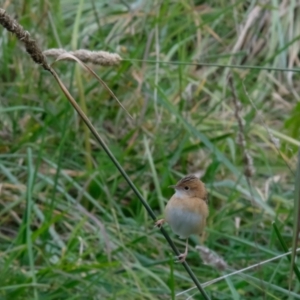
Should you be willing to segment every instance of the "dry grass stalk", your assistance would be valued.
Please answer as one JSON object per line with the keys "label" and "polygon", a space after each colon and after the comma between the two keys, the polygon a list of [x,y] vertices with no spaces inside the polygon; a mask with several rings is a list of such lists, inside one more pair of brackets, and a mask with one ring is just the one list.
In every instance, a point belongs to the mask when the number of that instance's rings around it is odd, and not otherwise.
{"label": "dry grass stalk", "polygon": [[246,38],[248,31],[259,16],[262,9],[261,6],[257,5],[259,6],[255,6],[250,12],[247,19],[245,24],[242,28],[239,33],[239,37],[236,43],[233,48],[232,52],[235,53],[241,49],[244,42]]}
{"label": "dry grass stalk", "polygon": [[288,160],[285,157],[280,150],[280,140],[274,136],[272,132],[264,120],[261,113],[256,106],[254,102],[251,98],[247,90],[245,85],[244,80],[242,82],[244,91],[251,105],[255,110],[262,124],[269,136],[269,138],[271,142],[274,146],[284,162],[290,171],[291,175],[292,173],[294,177],[295,176],[294,172],[291,167]]}
{"label": "dry grass stalk", "polygon": [[[81,49],[73,51],[67,51],[63,49],[56,49],[52,48],[54,49],[49,49],[44,51],[43,53],[44,55],[52,57],[56,59],[60,57],[61,55],[65,54],[69,54],[74,56],[80,60],[85,63],[91,63],[97,65],[107,66],[111,66],[118,65],[122,59],[118,54],[104,51],[90,51],[85,49]],[[64,59],[69,60],[67,57]]]}
{"label": "dry grass stalk", "polygon": [[29,32],[24,30],[23,28],[18,22],[8,15],[4,9],[0,9],[0,24],[9,31],[15,34],[20,41],[24,43],[26,50],[32,58],[36,63],[42,65],[45,70],[52,71],[46,60],[46,56],[51,56],[57,58],[62,54],[68,53],[73,55],[85,63],[90,62],[88,63],[96,64],[104,66],[111,66],[118,65],[122,59],[119,55],[115,53],[111,53],[104,51],[91,51],[83,49],[68,52],[63,49],[50,49],[42,52],[35,40],[31,39]]}
{"label": "dry grass stalk", "polygon": [[29,32],[25,31],[21,25],[15,20],[8,15],[4,9],[0,9],[0,24],[9,31],[15,34],[20,41],[24,43],[27,52],[32,58],[36,63],[42,65],[44,69],[51,72],[51,69],[46,60],[46,59],[41,50],[35,41],[35,40],[31,39],[30,36]]}
{"label": "dry grass stalk", "polygon": [[242,107],[241,103],[237,100],[237,96],[234,89],[232,76],[230,76],[229,79],[229,84],[231,88],[233,97],[233,102],[235,110],[235,117],[238,123],[238,130],[239,128],[237,139],[237,144],[241,147],[243,155],[243,160],[245,165],[244,172],[245,176],[249,178],[253,176],[255,172],[255,170],[253,164],[253,160],[249,152],[246,147],[246,142],[245,138],[244,131],[243,119],[240,113],[242,108]]}

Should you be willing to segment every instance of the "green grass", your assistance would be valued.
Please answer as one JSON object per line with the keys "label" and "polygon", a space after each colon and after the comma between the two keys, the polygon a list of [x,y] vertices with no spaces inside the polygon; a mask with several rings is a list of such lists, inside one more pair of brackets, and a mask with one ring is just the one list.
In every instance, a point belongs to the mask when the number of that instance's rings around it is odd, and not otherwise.
{"label": "green grass", "polygon": [[[200,173],[210,192],[210,211],[204,244],[224,259],[229,267],[224,271],[205,265],[194,248],[199,242],[195,237],[191,238],[187,262],[201,283],[285,253],[271,223],[275,221],[281,236],[289,250],[293,245],[294,211],[295,183],[300,122],[299,113],[299,72],[278,71],[264,68],[279,68],[285,70],[298,67],[299,37],[299,10],[292,1],[285,6],[279,1],[270,1],[255,8],[256,2],[232,1],[211,1],[205,4],[200,1],[114,1],[31,1],[15,2],[4,8],[37,40],[42,49],[60,47],[70,50],[80,48],[118,52],[125,60],[117,67],[91,67],[111,89],[132,116],[132,121],[106,90],[85,71],[68,62],[57,62],[54,67],[74,98],[78,101],[103,139],[158,217],[163,213],[162,209],[173,191],[167,187],[186,174]],[[1,91],[0,104],[0,299],[203,299],[196,289],[176,297],[176,294],[195,286],[181,264],[174,263],[172,250],[161,233],[153,227],[153,222],[139,200],[68,102],[51,75],[33,63],[17,39],[1,27],[0,32]],[[290,261],[284,257],[205,287],[210,299],[298,299],[300,285],[294,273],[290,274]],[[228,84],[228,74],[232,74],[236,94],[242,105],[241,115],[244,121],[246,146],[252,157],[256,172],[249,185],[244,175],[243,153],[236,142],[239,128],[235,116],[231,89]],[[185,244],[166,227],[178,249],[183,250]],[[237,65],[258,67],[250,69],[225,68],[218,65]],[[246,23],[251,24],[245,33],[245,40],[237,46]],[[253,9],[261,9],[258,18],[251,21]],[[187,64],[195,61],[217,65],[201,66]],[[183,62],[159,64],[154,61]],[[278,139],[279,146],[274,146],[273,139]]]}

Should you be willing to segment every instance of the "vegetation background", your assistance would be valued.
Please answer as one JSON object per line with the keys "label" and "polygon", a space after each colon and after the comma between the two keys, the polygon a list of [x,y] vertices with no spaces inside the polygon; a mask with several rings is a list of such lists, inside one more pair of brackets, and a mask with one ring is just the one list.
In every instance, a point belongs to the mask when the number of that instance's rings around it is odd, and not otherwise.
{"label": "vegetation background", "polygon": [[[26,29],[44,50],[51,48],[103,50],[119,53],[124,60],[116,67],[91,66],[114,92],[133,118],[129,118],[110,95],[94,78],[71,62],[58,62],[54,67],[74,97],[85,111],[109,147],[158,216],[162,214],[164,205],[173,192],[168,186],[187,174],[196,173],[205,182],[210,194],[210,212],[203,244],[225,260],[228,267],[224,270],[205,264],[193,246],[200,244],[196,236],[190,239],[190,250],[187,261],[201,283],[285,253],[271,224],[275,221],[287,246],[292,246],[294,219],[294,189],[300,126],[300,74],[286,70],[299,67],[300,9],[298,1],[184,1],[140,1],[76,0],[46,1],[29,0],[1,1],[1,6]],[[51,75],[33,63],[17,38],[1,27],[0,32],[0,137],[0,299],[203,299],[196,289],[176,295],[194,286],[181,264],[174,263],[171,249],[135,195],[69,104]],[[290,262],[284,257],[205,287],[210,299],[299,299],[299,280],[290,277]],[[244,177],[244,170],[250,167],[256,169],[252,177]],[[245,149],[236,142],[242,131],[245,138]],[[181,251],[185,243],[173,235],[166,226]],[[245,163],[245,150],[252,159]],[[233,87],[227,82],[232,77]],[[289,279],[292,287],[289,294]],[[237,65],[245,68],[231,68]]]}

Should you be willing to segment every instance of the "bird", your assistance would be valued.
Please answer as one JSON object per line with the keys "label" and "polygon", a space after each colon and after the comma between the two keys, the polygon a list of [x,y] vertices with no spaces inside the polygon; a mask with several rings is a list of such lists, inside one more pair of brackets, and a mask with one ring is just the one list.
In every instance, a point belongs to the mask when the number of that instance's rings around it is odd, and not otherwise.
{"label": "bird", "polygon": [[155,227],[161,228],[165,222],[169,224],[173,232],[181,238],[186,239],[185,251],[176,257],[178,262],[184,262],[188,253],[188,237],[193,234],[201,235],[206,225],[206,220],[209,214],[209,211],[207,203],[207,192],[204,183],[194,175],[189,175],[179,180],[175,185],[169,186],[175,189],[175,193],[170,199],[167,204],[164,211],[164,219],[157,220],[155,223]]}

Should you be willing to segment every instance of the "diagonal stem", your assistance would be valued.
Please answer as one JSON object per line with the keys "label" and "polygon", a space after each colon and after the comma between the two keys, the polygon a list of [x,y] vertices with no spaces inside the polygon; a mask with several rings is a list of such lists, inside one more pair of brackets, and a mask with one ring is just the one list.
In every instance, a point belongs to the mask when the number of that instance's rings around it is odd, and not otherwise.
{"label": "diagonal stem", "polygon": [[[92,124],[89,119],[84,113],[80,107],[71,95],[60,79],[56,72],[51,68],[51,72],[69,101],[85,123],[108,156],[114,164],[139,199],[153,220],[156,221],[156,217],[153,211],[129,177],[123,168],[119,163],[113,154],[105,143]],[[207,294],[195,275],[187,263],[188,262],[183,262],[183,266],[195,284],[205,300],[210,300]],[[169,244],[176,255],[179,257],[180,253],[176,247],[168,234],[161,226],[160,230],[163,235]]]}

